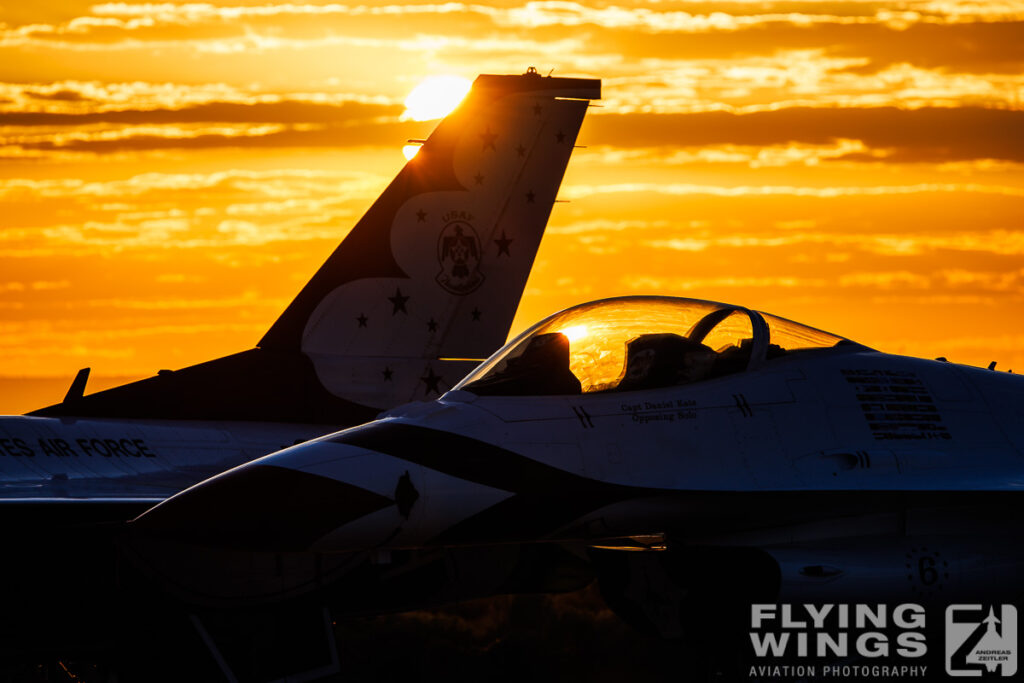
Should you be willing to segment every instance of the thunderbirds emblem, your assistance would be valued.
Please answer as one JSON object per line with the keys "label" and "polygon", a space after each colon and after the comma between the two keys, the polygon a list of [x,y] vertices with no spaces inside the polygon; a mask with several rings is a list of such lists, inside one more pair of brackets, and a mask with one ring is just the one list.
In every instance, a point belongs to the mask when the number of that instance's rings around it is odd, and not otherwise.
{"label": "thunderbirds emblem", "polygon": [[484,275],[480,272],[479,267],[482,253],[478,236],[475,230],[466,219],[472,217],[462,212],[453,212],[444,218],[448,221],[441,232],[438,242],[438,258],[441,268],[436,278],[437,282],[446,290],[453,294],[464,295],[476,290],[484,280]]}

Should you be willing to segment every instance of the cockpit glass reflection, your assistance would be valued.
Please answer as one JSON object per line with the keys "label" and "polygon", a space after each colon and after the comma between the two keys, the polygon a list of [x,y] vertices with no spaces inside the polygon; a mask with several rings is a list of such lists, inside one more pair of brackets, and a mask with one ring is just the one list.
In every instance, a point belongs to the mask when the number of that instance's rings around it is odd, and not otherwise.
{"label": "cockpit glass reflection", "polygon": [[745,370],[756,364],[799,350],[829,348],[844,342],[843,338],[773,316],[714,302],[663,297],[627,297],[585,304],[562,311],[538,323],[502,348],[455,387],[482,395],[565,395],[610,391],[632,391],[692,383]]}

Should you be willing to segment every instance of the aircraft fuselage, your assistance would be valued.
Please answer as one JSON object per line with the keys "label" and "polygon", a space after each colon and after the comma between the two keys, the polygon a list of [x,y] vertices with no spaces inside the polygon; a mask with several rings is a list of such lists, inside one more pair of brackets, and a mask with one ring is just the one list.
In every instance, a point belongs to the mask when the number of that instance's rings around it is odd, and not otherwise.
{"label": "aircraft fuselage", "polygon": [[[451,391],[438,401],[401,406],[374,423],[329,435],[270,456],[193,489],[147,513],[137,526],[153,538],[145,548],[188,594],[190,580],[232,602],[260,594],[261,571],[279,586],[283,578],[271,572],[277,557],[341,557],[355,553],[551,542],[614,547],[629,537],[659,535],[678,546],[736,546],[766,549],[778,564],[795,575],[825,556],[844,565],[875,556],[861,547],[841,562],[852,538],[885,551],[893,575],[901,575],[914,539],[952,538],[959,554],[977,556],[1019,534],[1024,510],[1020,504],[1024,472],[1024,436],[1018,424],[1024,381],[1016,375],[881,353],[855,345],[788,354],[756,369],[685,385],[638,391],[611,391],[562,396],[480,396],[465,390]],[[301,494],[306,479],[293,481],[289,471],[338,490],[334,499],[351,501],[332,510],[302,511],[286,502]],[[237,581],[223,548],[246,554],[252,585],[243,588]],[[328,561],[332,574],[316,581],[312,558],[301,579],[310,590],[343,574],[340,559]],[[177,562],[192,563],[208,549],[220,556],[192,578]],[[246,476],[261,472],[281,486],[275,495],[251,485]],[[256,537],[241,530],[284,518],[289,513],[289,524]],[[1013,572],[1023,558],[1001,558]]]}

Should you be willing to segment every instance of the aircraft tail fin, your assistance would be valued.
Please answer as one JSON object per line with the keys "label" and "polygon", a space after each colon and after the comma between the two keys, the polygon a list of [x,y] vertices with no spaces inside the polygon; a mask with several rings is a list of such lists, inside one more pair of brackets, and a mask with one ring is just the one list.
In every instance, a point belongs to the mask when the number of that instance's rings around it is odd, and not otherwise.
{"label": "aircraft tail fin", "polygon": [[312,359],[322,383],[334,394],[369,405],[385,406],[438,393],[457,382],[473,364],[443,359],[484,359],[505,342],[590,98],[600,98],[600,80],[542,77],[532,70],[521,76],[480,75],[459,107],[448,115],[261,340],[261,349],[300,350]]}
{"label": "aircraft tail fin", "polygon": [[543,77],[532,70],[521,76],[481,75],[459,107],[444,119],[258,343],[258,348],[86,396],[71,390],[66,401],[30,414],[146,418],[248,420],[355,424],[397,404],[438,395],[459,381],[475,364],[501,346],[506,339],[589,101],[600,97],[600,80]]}

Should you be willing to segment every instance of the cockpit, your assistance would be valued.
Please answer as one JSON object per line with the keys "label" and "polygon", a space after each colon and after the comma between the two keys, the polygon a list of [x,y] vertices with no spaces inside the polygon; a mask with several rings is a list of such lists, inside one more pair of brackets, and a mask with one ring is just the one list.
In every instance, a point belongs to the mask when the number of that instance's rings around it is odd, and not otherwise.
{"label": "cockpit", "polygon": [[561,395],[602,392],[624,392],[688,384],[762,367],[766,362],[793,354],[854,344],[845,338],[764,313],[737,306],[708,301],[668,297],[638,296],[602,300],[579,305],[547,317],[507,344],[454,387],[480,395],[514,396]]}

